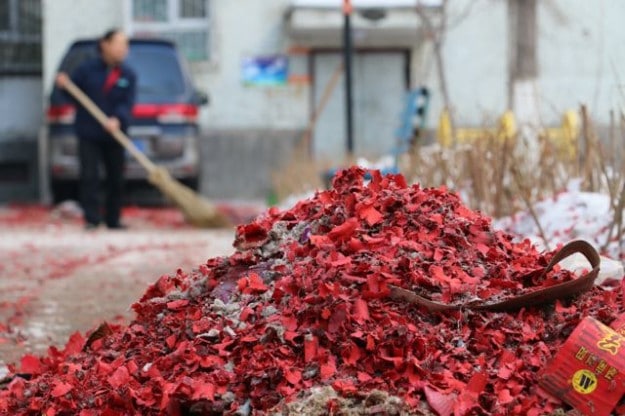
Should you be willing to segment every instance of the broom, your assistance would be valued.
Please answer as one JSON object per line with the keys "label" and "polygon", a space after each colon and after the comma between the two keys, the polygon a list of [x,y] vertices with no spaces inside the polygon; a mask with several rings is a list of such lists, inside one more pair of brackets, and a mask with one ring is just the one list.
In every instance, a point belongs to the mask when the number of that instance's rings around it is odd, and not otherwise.
{"label": "broom", "polygon": [[[172,177],[166,169],[155,164],[143,154],[121,130],[117,129],[109,133],[142,165],[148,174],[148,181],[177,206],[182,212],[187,222],[195,226],[205,228],[214,228],[228,226],[230,222],[214,205]],[[108,118],[96,104],[78,87],[72,81],[68,79],[64,87],[92,116],[104,126],[107,124]]]}

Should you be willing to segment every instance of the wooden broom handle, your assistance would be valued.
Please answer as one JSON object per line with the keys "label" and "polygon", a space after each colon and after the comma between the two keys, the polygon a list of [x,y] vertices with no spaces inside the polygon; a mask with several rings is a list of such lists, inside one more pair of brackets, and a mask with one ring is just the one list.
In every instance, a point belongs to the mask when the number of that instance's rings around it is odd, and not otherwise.
{"label": "wooden broom handle", "polygon": [[[68,78],[64,86],[65,90],[71,94],[103,127],[107,124],[109,118],[85,93]],[[154,172],[158,167],[150,160],[136,147],[128,136],[124,132],[119,129],[116,129],[110,133],[146,170],[149,173]]]}

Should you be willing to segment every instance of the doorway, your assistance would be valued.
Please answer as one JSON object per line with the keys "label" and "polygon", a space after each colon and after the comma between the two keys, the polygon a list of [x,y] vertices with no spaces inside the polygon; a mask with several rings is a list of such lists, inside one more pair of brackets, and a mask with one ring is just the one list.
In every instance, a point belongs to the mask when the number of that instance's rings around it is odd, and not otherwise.
{"label": "doorway", "polygon": [[[409,50],[366,50],[354,52],[353,62],[354,156],[376,159],[390,153],[395,146],[395,132],[399,125],[404,98],[410,84],[409,73]],[[342,75],[323,112],[318,118],[313,134],[312,153],[317,160],[335,163],[341,162],[347,156],[345,114],[344,75]],[[313,52],[311,61],[313,81],[312,96],[313,109],[317,107],[324,90],[337,68],[341,65],[343,57],[339,50]]]}

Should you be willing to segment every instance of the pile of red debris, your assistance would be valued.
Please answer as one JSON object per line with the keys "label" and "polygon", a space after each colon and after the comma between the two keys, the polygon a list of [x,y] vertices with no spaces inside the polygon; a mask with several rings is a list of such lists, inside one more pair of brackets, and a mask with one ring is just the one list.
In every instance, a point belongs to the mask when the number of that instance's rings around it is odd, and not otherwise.
{"label": "pile of red debris", "polygon": [[192,273],[161,277],[134,306],[138,318],[127,327],[102,326],[86,340],[75,334],[63,352],[52,348],[46,358],[24,357],[12,380],[0,390],[0,410],[3,414],[88,415],[214,414],[289,413],[289,404],[320,388],[331,388],[340,395],[329,396],[322,413],[335,414],[343,397],[353,400],[375,390],[399,399],[412,414],[467,415],[540,415],[565,406],[538,387],[537,374],[584,316],[592,316],[608,324],[625,308],[620,290],[591,289],[575,299],[509,312],[496,312],[461,309],[438,313],[389,297],[390,287],[399,286],[436,301],[455,304],[503,298],[574,279],[573,274],[557,269],[545,275],[541,273],[553,254],[539,254],[528,242],[514,243],[510,236],[492,229],[489,219],[464,207],[457,196],[442,189],[409,188],[401,176],[385,176],[369,171],[371,181],[364,181],[365,171],[355,168],[337,174],[332,188],[285,211],[272,210],[255,222],[238,227],[235,245],[238,251],[228,258],[212,259]]}

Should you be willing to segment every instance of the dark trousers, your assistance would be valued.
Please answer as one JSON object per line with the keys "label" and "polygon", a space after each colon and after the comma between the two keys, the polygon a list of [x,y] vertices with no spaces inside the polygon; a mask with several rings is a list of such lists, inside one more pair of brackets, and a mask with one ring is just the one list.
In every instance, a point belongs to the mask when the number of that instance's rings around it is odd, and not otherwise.
{"label": "dark trousers", "polygon": [[79,139],[80,174],[80,195],[85,221],[91,224],[99,224],[101,220],[99,193],[100,178],[99,174],[100,162],[105,168],[105,188],[106,192],[105,215],[106,226],[113,227],[119,226],[122,203],[122,195],[124,183],[124,177],[125,155],[123,147],[114,140],[99,140]]}

